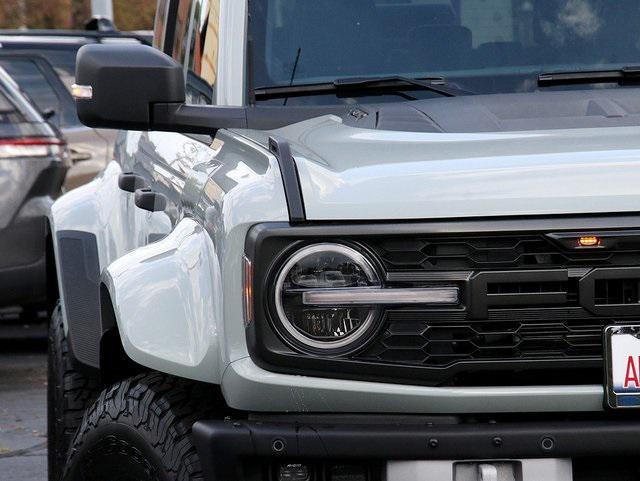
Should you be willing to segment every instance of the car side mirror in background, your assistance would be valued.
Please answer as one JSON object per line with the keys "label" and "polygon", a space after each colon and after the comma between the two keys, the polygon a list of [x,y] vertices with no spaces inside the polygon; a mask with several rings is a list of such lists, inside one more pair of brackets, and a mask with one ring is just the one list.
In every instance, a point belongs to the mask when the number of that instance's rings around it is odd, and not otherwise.
{"label": "car side mirror in background", "polygon": [[55,109],[51,108],[47,108],[43,110],[42,109],[41,114],[44,120],[49,120],[53,118],[56,114],[56,113]]}
{"label": "car side mirror in background", "polygon": [[185,105],[185,80],[183,67],[169,56],[149,46],[137,44],[92,44],[83,46],[78,52],[76,67],[76,84],[71,88],[77,104],[78,116],[82,123],[90,127],[132,130],[161,130],[188,133],[201,133],[210,134],[221,128],[243,128],[247,126],[247,109],[242,107],[220,107],[197,105]]}

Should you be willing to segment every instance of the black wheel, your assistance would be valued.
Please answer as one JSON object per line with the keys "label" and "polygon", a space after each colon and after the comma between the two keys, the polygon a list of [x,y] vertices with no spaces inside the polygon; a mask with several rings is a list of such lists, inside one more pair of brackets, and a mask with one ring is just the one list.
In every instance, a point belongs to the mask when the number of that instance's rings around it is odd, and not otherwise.
{"label": "black wheel", "polygon": [[203,479],[199,458],[192,440],[191,429],[196,420],[214,416],[217,397],[215,391],[207,385],[188,381],[157,373],[139,375],[118,383],[102,392],[88,412],[72,444],[64,476],[64,481],[195,481]]}
{"label": "black wheel", "polygon": [[84,413],[99,394],[99,386],[98,379],[78,370],[78,366],[70,354],[62,323],[61,309],[58,304],[53,312],[49,328],[48,369],[47,398],[48,430],[47,442],[48,446],[48,465],[49,481],[60,481],[69,447],[74,436],[81,424]]}

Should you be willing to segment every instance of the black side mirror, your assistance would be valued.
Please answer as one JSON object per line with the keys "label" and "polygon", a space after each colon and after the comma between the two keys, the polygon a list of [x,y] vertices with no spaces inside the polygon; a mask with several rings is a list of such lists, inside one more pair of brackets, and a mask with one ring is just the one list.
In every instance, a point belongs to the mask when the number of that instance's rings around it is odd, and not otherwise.
{"label": "black side mirror", "polygon": [[184,76],[182,67],[170,57],[149,46],[123,44],[103,45],[93,44],[84,46],[78,51],[76,67],[76,84],[73,88],[79,119],[87,126],[94,127],[139,130],[146,130],[150,128],[153,105],[159,103],[183,104],[185,100]]}
{"label": "black side mirror", "polygon": [[212,134],[219,128],[247,128],[247,109],[243,107],[220,107],[196,105],[185,105],[185,78],[182,66],[167,55],[157,49],[141,44],[93,44],[84,46],[78,52],[76,66],[76,84],[72,88],[80,121],[89,127],[131,130],[152,130]]}

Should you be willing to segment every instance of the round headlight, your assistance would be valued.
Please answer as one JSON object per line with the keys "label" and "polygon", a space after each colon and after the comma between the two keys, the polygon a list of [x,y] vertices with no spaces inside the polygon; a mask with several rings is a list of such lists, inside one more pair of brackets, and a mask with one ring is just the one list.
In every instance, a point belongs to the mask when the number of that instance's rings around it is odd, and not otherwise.
{"label": "round headlight", "polygon": [[353,248],[339,244],[322,243],[305,247],[293,254],[284,265],[276,279],[275,292],[275,305],[279,320],[287,335],[307,347],[323,350],[331,350],[342,349],[354,345],[368,332],[378,318],[379,309],[376,305],[350,304],[348,297],[331,303],[321,302],[313,303],[314,296],[329,292],[337,294],[344,293],[355,289],[381,286],[381,281],[375,269],[365,256]]}

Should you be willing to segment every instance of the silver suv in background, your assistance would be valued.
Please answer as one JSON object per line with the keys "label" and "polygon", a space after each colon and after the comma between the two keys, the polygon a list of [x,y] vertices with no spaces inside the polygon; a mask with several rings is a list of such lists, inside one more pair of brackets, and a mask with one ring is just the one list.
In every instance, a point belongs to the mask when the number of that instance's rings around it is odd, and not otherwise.
{"label": "silver suv in background", "polygon": [[47,287],[55,284],[55,272],[51,267],[53,253],[47,250],[47,238],[50,234],[48,227],[47,214],[55,198],[59,196],[69,162],[66,144],[60,132],[46,122],[33,104],[27,99],[4,69],[0,68],[0,309],[19,305],[24,309],[52,308],[46,303],[52,299]]}
{"label": "silver suv in background", "polygon": [[14,79],[32,100],[49,122],[62,131],[68,143],[71,157],[71,166],[64,186],[64,190],[70,190],[91,180],[99,172],[113,156],[113,145],[115,141],[115,132],[103,129],[91,129],[81,124],[77,117],[74,102],[71,95],[71,86],[74,82],[76,53],[80,47],[87,44],[132,43],[138,44],[149,42],[148,36],[108,29],[71,31],[61,30],[0,30],[0,64]]}

